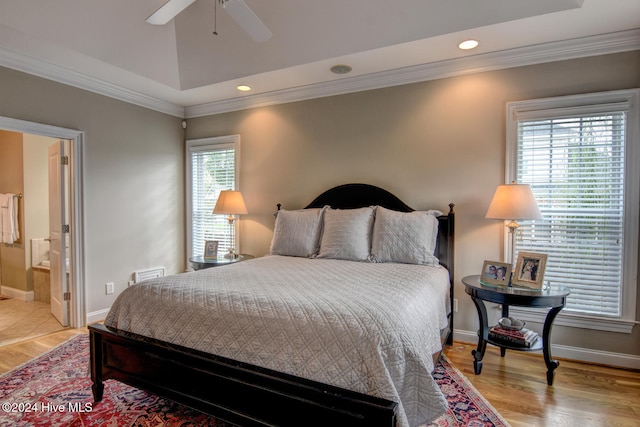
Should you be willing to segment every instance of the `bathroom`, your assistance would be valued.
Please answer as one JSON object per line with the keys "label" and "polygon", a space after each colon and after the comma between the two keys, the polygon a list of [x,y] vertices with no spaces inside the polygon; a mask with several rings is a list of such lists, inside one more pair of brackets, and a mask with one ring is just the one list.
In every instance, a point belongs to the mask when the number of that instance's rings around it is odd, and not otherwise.
{"label": "bathroom", "polygon": [[[51,313],[50,297],[49,250],[49,147],[55,144],[59,146],[59,140],[40,136],[0,130],[0,193],[22,194],[18,204],[19,239],[11,243],[0,243],[0,325],[0,346],[64,328]],[[69,142],[62,142],[67,147]],[[61,185],[64,191],[67,186]]]}

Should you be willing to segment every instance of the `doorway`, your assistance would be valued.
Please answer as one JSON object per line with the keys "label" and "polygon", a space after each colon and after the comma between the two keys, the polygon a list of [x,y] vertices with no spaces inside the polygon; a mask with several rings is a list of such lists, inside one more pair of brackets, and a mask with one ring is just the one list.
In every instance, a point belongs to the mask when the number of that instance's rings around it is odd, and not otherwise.
{"label": "doorway", "polygon": [[[84,278],[83,212],[82,207],[82,164],[83,132],[71,129],[62,128],[4,117],[0,117],[0,129],[19,133],[43,136],[57,139],[68,140],[68,185],[68,210],[65,223],[69,225],[69,229],[66,235],[68,242],[68,252],[69,266],[66,286],[64,290],[69,293],[67,297],[69,306],[68,317],[68,323],[70,327],[78,328],[86,325],[86,316]],[[66,271],[66,256],[58,258],[62,271]]]}

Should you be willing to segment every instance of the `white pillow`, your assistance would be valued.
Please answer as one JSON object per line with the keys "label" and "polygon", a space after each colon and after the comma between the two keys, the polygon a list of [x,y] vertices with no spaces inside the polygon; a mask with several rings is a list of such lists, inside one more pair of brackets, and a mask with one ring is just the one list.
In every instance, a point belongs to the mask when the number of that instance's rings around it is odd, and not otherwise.
{"label": "white pillow", "polygon": [[323,224],[323,229],[318,257],[360,261],[368,261],[370,254],[370,239],[374,216],[374,207],[366,207],[364,208],[339,210],[327,208],[324,213]]}
{"label": "white pillow", "polygon": [[273,236],[270,249],[270,255],[279,255],[303,257],[312,257],[317,255],[322,222],[322,214],[325,208],[308,209],[289,211],[282,209],[277,212]]}
{"label": "white pillow", "polygon": [[437,265],[439,261],[434,255],[438,230],[438,221],[436,217],[441,212],[435,211],[424,211],[400,212],[391,210],[378,206],[376,210],[376,215],[372,238],[371,260],[375,262],[393,262],[415,264]]}

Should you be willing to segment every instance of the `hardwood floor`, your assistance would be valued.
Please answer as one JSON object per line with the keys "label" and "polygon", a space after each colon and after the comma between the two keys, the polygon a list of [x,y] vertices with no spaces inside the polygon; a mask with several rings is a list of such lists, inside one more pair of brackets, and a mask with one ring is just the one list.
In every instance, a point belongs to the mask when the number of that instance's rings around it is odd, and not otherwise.
{"label": "hardwood floor", "polygon": [[[546,369],[541,354],[507,351],[506,358],[501,358],[497,348],[489,346],[486,351],[481,375],[474,375],[471,351],[476,345],[455,342],[454,346],[445,349],[445,354],[455,367],[463,373],[478,390],[513,427],[535,426],[624,427],[637,427],[640,423],[640,372],[562,360],[557,371],[554,386],[546,386]],[[20,365],[77,334],[88,333],[86,328],[70,329],[0,348],[0,374]]]}
{"label": "hardwood floor", "polygon": [[64,329],[64,328],[51,313],[51,305],[38,301],[23,301],[11,298],[5,299],[0,299],[0,347],[23,341],[28,339],[47,334]]}
{"label": "hardwood floor", "polygon": [[456,342],[451,348],[444,349],[446,356],[513,427],[536,426],[578,426],[583,427],[640,426],[640,372],[563,360],[557,369],[553,386],[546,386],[546,368],[541,353],[531,353],[507,351],[505,358],[500,357],[499,348],[488,346],[483,361],[482,373],[475,376],[471,352],[475,345]]}
{"label": "hardwood floor", "polygon": [[77,334],[88,333],[88,328],[73,329],[69,328],[46,335],[41,336],[5,346],[0,348],[0,375],[21,365],[54,347],[62,343]]}

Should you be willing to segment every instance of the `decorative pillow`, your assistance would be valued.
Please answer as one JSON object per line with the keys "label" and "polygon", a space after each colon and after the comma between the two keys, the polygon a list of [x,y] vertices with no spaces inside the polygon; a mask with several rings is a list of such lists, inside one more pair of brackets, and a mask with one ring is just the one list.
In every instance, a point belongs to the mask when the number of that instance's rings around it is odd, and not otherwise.
{"label": "decorative pillow", "polygon": [[275,255],[279,255],[303,257],[312,257],[316,255],[318,251],[319,238],[321,231],[323,208],[308,209],[289,211],[282,209],[277,212],[273,236],[270,249],[270,254]]}
{"label": "decorative pillow", "polygon": [[376,210],[376,215],[372,238],[371,260],[375,262],[393,262],[415,264],[437,265],[439,261],[434,255],[438,230],[438,221],[436,217],[441,212],[435,211],[424,211],[400,212],[391,210],[378,206]]}
{"label": "decorative pillow", "polygon": [[329,208],[324,212],[323,229],[318,257],[360,261],[368,261],[370,254],[370,241],[371,231],[374,219],[374,207],[366,207],[364,208],[339,210]]}

